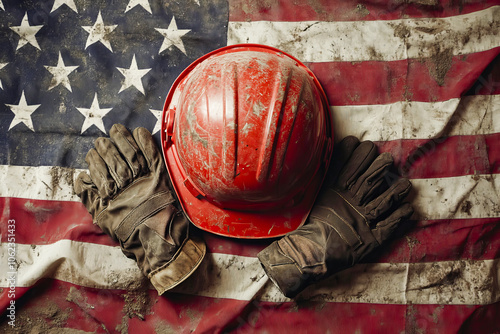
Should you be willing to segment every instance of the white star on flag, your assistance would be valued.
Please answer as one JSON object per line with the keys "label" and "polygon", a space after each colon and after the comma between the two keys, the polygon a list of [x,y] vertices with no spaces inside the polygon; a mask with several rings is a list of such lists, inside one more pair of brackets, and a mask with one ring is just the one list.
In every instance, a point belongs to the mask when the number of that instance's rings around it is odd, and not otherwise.
{"label": "white star on flag", "polygon": [[93,26],[82,26],[83,29],[87,31],[89,35],[87,39],[85,49],[89,46],[97,42],[101,42],[105,46],[112,52],[113,52],[111,45],[107,37],[118,25],[112,25],[108,26],[104,25],[103,19],[102,18],[100,10],[97,17],[97,18]]}
{"label": "white star on flag", "polygon": [[154,134],[161,130],[161,118],[163,111],[164,110],[160,110],[150,109],[150,112],[155,116],[157,120],[153,129],[152,134]]}
{"label": "white star on flag", "polygon": [[142,6],[143,8],[151,14],[152,14],[152,11],[148,0],[130,0],[126,8],[125,13],[132,9],[133,8],[138,5]]}
{"label": "white star on flag", "polygon": [[31,118],[31,114],[41,105],[28,105],[23,90],[19,103],[16,105],[6,104],[11,110],[15,116],[10,125],[8,130],[9,130],[19,123],[24,123],[30,130],[34,131],[33,123]]}
{"label": "white star on flag", "polygon": [[0,8],[3,10],[5,10],[2,0],[0,0]]}
{"label": "white star on flag", "polygon": [[77,13],[78,13],[74,0],[55,0],[52,8],[50,13],[54,12],[56,10],[60,7],[65,4],[66,5],[71,9]]}
{"label": "white star on flag", "polygon": [[144,88],[142,82],[142,77],[146,75],[152,68],[144,69],[139,69],[136,60],[134,53],[131,64],[129,69],[123,68],[117,68],[125,78],[120,90],[119,93],[128,88],[132,86],[136,87],[141,93],[145,95]]}
{"label": "white star on flag", "polygon": [[60,51],[57,66],[44,66],[53,76],[50,87],[47,89],[50,90],[60,84],[67,88],[71,93],[72,91],[68,75],[74,71],[74,70],[80,66],[65,66]]}
{"label": "white star on flag", "polygon": [[43,25],[32,26],[29,24],[27,11],[23,18],[20,26],[13,26],[9,28],[20,36],[16,51],[28,43],[41,50],[41,49],[37,41],[35,36],[38,32],[43,26]]}
{"label": "white star on flag", "polygon": [[173,17],[167,29],[155,28],[158,32],[164,36],[164,40],[158,53],[160,54],[163,51],[173,45],[180,49],[186,56],[187,54],[184,45],[182,41],[181,37],[191,31],[191,29],[178,29],[176,24],[175,17]]}
{"label": "white star on flag", "polygon": [[[9,63],[0,63],[0,70],[8,64]],[[0,89],[2,89],[3,91],[3,86],[1,80],[0,81]]]}
{"label": "white star on flag", "polygon": [[81,133],[85,132],[88,128],[94,125],[104,133],[106,133],[102,118],[113,108],[100,108],[98,101],[97,94],[96,92],[92,104],[90,108],[76,108],[80,113],[85,116],[85,120],[82,126]]}

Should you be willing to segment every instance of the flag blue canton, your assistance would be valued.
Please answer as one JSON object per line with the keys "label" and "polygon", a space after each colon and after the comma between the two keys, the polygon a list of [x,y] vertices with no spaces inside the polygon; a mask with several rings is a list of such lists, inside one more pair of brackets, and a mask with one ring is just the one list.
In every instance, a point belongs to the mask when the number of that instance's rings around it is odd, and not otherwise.
{"label": "flag blue canton", "polygon": [[106,135],[112,124],[121,123],[130,128],[145,126],[159,138],[159,121],[164,100],[171,85],[184,68],[201,56],[226,44],[228,5],[226,1],[214,0],[191,0],[175,3],[158,0],[126,0],[122,1],[60,0],[38,1],[0,0],[0,165],[86,167],[84,157],[97,137]]}

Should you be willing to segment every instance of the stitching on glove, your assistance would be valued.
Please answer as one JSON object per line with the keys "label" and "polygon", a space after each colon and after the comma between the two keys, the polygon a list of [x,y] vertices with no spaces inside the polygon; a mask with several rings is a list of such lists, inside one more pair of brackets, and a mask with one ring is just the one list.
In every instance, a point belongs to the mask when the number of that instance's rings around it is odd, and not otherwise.
{"label": "stitching on glove", "polygon": [[345,243],[349,245],[348,241],[347,241],[343,235],[333,226],[332,227],[337,233]]}
{"label": "stitching on glove", "polygon": [[[204,243],[201,245],[196,242],[192,239],[185,239],[175,254],[170,261],[158,268],[148,274],[148,277],[161,296],[164,292],[173,288],[182,282],[187,278],[198,268],[205,256],[206,250]],[[175,275],[171,276],[167,274],[178,273],[175,269],[169,269],[170,265],[175,266],[175,261],[183,261],[191,261],[189,270],[187,272],[183,272],[180,276]],[[154,279],[154,276],[162,270],[168,270],[163,274],[167,275],[168,281]],[[191,263],[194,258],[195,262]],[[182,260],[179,260],[180,256]]]}
{"label": "stitching on glove", "polygon": [[350,206],[361,216],[366,225],[370,228],[369,224],[365,216],[355,207],[343,196],[337,190],[331,189],[333,191],[337,194]]}
{"label": "stitching on glove", "polygon": [[[127,228],[126,224],[124,223],[129,216],[129,215],[120,223],[119,227],[115,230],[115,234],[120,238],[124,236],[123,240],[126,241],[137,227],[145,222],[145,220],[146,220],[167,207],[169,205],[165,205],[158,207],[154,210],[139,220],[134,224],[132,225],[127,233],[124,233],[120,230]],[[136,212],[138,210],[131,210],[130,215]]]}
{"label": "stitching on glove", "polygon": [[[301,274],[303,274],[303,272],[301,268],[293,258],[284,252],[279,244],[279,242],[276,243],[278,250],[278,252],[282,255],[287,258],[292,262],[290,263],[284,263],[274,264],[270,264],[271,267],[275,267],[279,266],[292,264],[298,269]],[[289,243],[287,239],[283,237],[282,241],[288,243]]]}
{"label": "stitching on glove", "polygon": [[378,240],[375,236],[375,232],[378,232],[379,228],[380,227],[375,227],[375,228],[371,230],[371,232],[373,239],[376,243],[378,245],[376,245],[377,247],[381,246],[382,243],[378,241]]}
{"label": "stitching on glove", "polygon": [[154,275],[168,266],[177,259],[178,255],[183,251],[183,248],[190,239],[186,238],[179,247],[175,253],[170,260],[165,263],[159,267],[149,273],[148,276],[149,279]]}
{"label": "stitching on glove", "polygon": [[351,231],[353,236],[358,240],[358,244],[352,244],[354,243],[348,241],[344,234],[339,231],[334,225],[330,224],[320,217],[316,216],[313,217],[316,218],[326,223],[336,231],[337,233],[346,244],[356,249],[358,247],[363,244],[362,240],[361,240],[359,235],[349,223],[343,218],[332,208],[324,206],[317,206],[320,208],[327,209],[325,210],[330,211],[342,221]]}
{"label": "stitching on glove", "polygon": [[363,242],[354,228],[332,208],[325,208],[333,212],[344,224],[345,225],[351,230],[355,238],[358,239],[358,244],[356,245],[349,243],[343,234],[339,232],[339,231],[335,226],[331,225],[330,225],[338,234],[345,242],[345,243],[354,248],[357,248],[363,244]]}
{"label": "stitching on glove", "polygon": [[[95,219],[94,219],[96,224],[98,224],[98,222],[101,218],[102,215],[106,213],[108,208],[116,199],[118,197],[136,184],[143,181],[145,179],[150,178],[148,177],[144,177],[135,180],[129,184],[124,188],[120,191],[113,195],[109,201],[111,204],[108,205],[108,200],[104,198],[101,197],[101,201],[106,201],[106,208],[100,212],[99,213]],[[169,204],[173,202],[175,200],[172,200]]]}
{"label": "stitching on glove", "polygon": [[[160,192],[149,198],[145,201],[140,204],[133,210],[128,213],[120,223],[114,231],[118,238],[125,241],[129,238],[133,231],[147,219],[162,210],[173,202],[171,201],[161,199],[167,195],[170,195],[170,192]],[[163,200],[158,203],[158,205],[153,205],[155,210],[148,212],[143,213],[138,215],[141,211],[145,205],[149,204],[149,202],[159,200],[157,199]],[[101,212],[100,217],[109,207]]]}

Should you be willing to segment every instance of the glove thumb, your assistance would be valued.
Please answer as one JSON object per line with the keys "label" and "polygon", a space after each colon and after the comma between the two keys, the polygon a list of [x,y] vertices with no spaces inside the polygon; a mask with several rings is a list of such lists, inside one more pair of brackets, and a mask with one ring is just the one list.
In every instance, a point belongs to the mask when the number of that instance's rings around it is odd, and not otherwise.
{"label": "glove thumb", "polygon": [[90,177],[86,172],[81,172],[78,176],[74,183],[74,190],[77,196],[79,196],[82,202],[89,212],[93,217],[99,201],[99,196],[97,188]]}

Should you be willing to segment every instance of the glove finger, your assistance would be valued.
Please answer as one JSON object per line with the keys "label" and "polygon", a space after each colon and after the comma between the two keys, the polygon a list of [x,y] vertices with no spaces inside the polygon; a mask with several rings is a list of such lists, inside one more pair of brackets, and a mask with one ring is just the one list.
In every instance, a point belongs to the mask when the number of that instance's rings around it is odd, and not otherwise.
{"label": "glove finger", "polygon": [[132,177],[132,173],[128,165],[125,161],[112,141],[108,138],[100,137],[95,142],[95,148],[97,152],[101,157],[107,166],[108,171],[111,176],[115,181],[118,188],[121,189],[130,183]]}
{"label": "glove finger", "polygon": [[412,185],[410,181],[406,178],[401,178],[396,182],[388,189],[383,193],[370,202],[365,206],[365,214],[368,219],[376,220],[379,217],[389,212],[389,210],[399,205],[408,194],[410,190]]}
{"label": "glove finger", "polygon": [[114,195],[116,191],[116,185],[114,180],[109,173],[108,169],[106,164],[99,154],[95,149],[91,149],[87,154],[85,159],[89,167],[90,176],[92,180],[97,188],[99,196],[104,199],[108,199]]}
{"label": "glove finger", "polygon": [[335,145],[332,155],[332,162],[331,164],[325,180],[325,185],[329,186],[336,181],[341,169],[342,169],[347,161],[350,157],[352,153],[359,144],[359,140],[353,136],[348,136],[343,138],[339,143]]}
{"label": "glove finger", "polygon": [[90,177],[86,172],[81,172],[78,176],[74,183],[74,190],[76,194],[81,200],[84,205],[93,217],[96,206],[94,203],[100,199],[98,193],[97,188],[93,182]]}
{"label": "glove finger", "polygon": [[349,189],[354,183],[361,174],[370,166],[373,161],[377,156],[377,149],[374,143],[370,141],[364,141],[359,144],[351,155],[349,159],[340,172],[339,177],[337,183],[342,189]]}
{"label": "glove finger", "polygon": [[119,124],[114,124],[110,131],[110,137],[113,141],[124,159],[128,165],[132,173],[132,177],[135,178],[140,175],[148,171],[147,165],[146,161],[135,140],[130,132],[123,125]]}
{"label": "glove finger", "polygon": [[372,233],[379,243],[380,244],[389,239],[394,233],[397,229],[403,227],[401,223],[409,219],[412,215],[414,211],[410,203],[403,203],[400,207],[395,210],[389,217],[382,221],[378,223],[374,229],[372,229]]}
{"label": "glove finger", "polygon": [[133,136],[139,147],[143,155],[147,162],[149,168],[153,173],[163,166],[163,161],[159,150],[150,132],[146,129],[142,127],[138,127],[133,132]]}
{"label": "glove finger", "polygon": [[[369,201],[389,187],[386,182],[384,182],[389,168],[393,165],[393,159],[391,153],[386,152],[379,155],[365,172],[360,176],[352,187],[351,190],[356,205],[361,205]],[[384,183],[387,185],[384,190]]]}

